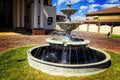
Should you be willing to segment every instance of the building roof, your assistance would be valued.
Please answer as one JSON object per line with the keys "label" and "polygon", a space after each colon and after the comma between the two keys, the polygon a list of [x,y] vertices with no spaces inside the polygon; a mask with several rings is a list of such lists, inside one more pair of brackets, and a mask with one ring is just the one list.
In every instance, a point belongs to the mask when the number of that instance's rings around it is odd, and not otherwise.
{"label": "building roof", "polygon": [[120,14],[120,6],[116,6],[118,7],[114,7],[102,10],[94,12],[87,13],[86,16],[91,16],[89,15],[93,16],[91,15],[97,15],[110,14]]}
{"label": "building roof", "polygon": [[[109,19],[110,20],[106,19],[108,20],[103,19],[105,20],[100,20],[100,22],[105,22],[103,23],[108,22],[112,23],[112,22],[116,23],[120,23],[120,20],[112,19],[113,20]],[[98,22],[98,20],[86,20],[82,22],[89,22],[87,23],[92,22]]]}

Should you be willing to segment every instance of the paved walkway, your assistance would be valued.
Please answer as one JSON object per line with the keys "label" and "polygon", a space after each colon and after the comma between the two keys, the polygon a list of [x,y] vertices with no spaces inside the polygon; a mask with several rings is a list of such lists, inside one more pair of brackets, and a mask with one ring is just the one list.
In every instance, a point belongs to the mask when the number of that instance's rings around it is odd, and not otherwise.
{"label": "paved walkway", "polygon": [[0,32],[0,36],[4,36],[11,35],[21,35],[23,34],[12,32]]}
{"label": "paved walkway", "polygon": [[[48,36],[44,35],[6,35],[2,34],[1,36],[0,34],[0,52],[3,52],[10,49],[23,46],[32,45],[37,44],[37,45],[41,44],[46,43],[45,40]],[[102,49],[109,50],[119,53],[120,53],[120,39],[116,39],[110,38],[108,39],[105,35],[101,34],[91,33],[86,33],[90,36],[88,38],[91,42],[91,44],[89,45],[97,47]],[[79,34],[81,37],[81,33],[76,33]],[[84,35],[86,35],[85,33]]]}

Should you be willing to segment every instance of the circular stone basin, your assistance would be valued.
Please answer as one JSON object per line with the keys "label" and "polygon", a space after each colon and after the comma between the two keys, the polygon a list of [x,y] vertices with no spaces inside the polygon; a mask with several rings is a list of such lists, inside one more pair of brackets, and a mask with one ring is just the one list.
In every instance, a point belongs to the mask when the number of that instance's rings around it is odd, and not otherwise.
{"label": "circular stone basin", "polygon": [[67,9],[63,9],[60,11],[64,13],[62,14],[71,15],[73,14],[78,11],[76,9],[66,8]]}
{"label": "circular stone basin", "polygon": [[[96,54],[100,55],[98,57],[102,59],[103,60],[101,60],[97,62],[90,63],[84,64],[63,64],[50,62],[41,60],[37,57],[34,56],[35,53],[38,48],[45,48],[50,46],[47,44],[44,45],[39,46],[29,49],[28,52],[27,51],[29,65],[36,69],[41,70],[41,71],[51,75],[64,76],[83,76],[88,75],[95,74],[105,71],[110,65],[110,56],[105,52],[101,50],[91,47],[89,48],[92,49],[92,50],[97,52],[94,54]],[[39,53],[42,54],[44,53]]]}
{"label": "circular stone basin", "polygon": [[79,47],[88,45],[90,42],[89,40],[81,39],[77,38],[73,38],[77,40],[73,41],[72,41],[66,38],[47,38],[46,40],[50,45],[50,46],[59,48],[63,48],[63,46],[71,46],[71,48],[75,48],[73,47],[79,48]]}
{"label": "circular stone basin", "polygon": [[66,31],[71,31],[76,29],[81,23],[69,22],[57,22],[57,23],[60,27],[62,29]]}

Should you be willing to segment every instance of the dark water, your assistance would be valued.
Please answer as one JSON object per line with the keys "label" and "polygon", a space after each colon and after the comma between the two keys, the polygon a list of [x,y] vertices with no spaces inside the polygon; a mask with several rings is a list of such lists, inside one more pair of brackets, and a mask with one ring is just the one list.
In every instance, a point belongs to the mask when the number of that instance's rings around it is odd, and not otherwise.
{"label": "dark water", "polygon": [[72,49],[73,47],[71,48],[69,45],[67,48],[63,46],[63,49],[60,49],[56,47],[56,48],[49,46],[43,46],[45,47],[40,47],[35,49],[31,52],[33,56],[41,60],[54,63],[67,64],[85,64],[97,62],[101,61],[105,59],[105,55],[100,52],[97,51],[89,48],[90,47],[81,46],[80,48]]}

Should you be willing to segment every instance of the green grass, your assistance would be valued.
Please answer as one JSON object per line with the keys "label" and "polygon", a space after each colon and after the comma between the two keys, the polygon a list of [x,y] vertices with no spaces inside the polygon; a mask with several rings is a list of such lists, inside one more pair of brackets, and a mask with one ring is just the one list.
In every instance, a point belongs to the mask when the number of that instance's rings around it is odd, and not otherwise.
{"label": "green grass", "polygon": [[0,80],[120,80],[120,54],[117,54],[112,52],[106,51],[110,54],[111,58],[112,65],[111,66],[108,70],[102,73],[94,75],[82,77],[67,77],[57,76],[53,76],[43,73],[42,72],[35,69],[34,69],[28,65],[27,59],[27,55],[26,53],[29,48],[32,48],[30,47],[20,47],[22,48],[18,48],[10,50],[0,54]]}
{"label": "green grass", "polygon": [[111,34],[110,36],[113,38],[117,38],[120,39],[120,35]]}

